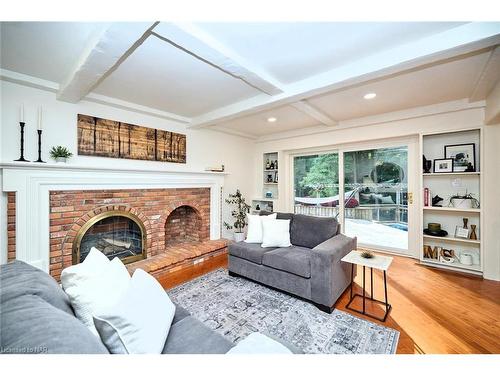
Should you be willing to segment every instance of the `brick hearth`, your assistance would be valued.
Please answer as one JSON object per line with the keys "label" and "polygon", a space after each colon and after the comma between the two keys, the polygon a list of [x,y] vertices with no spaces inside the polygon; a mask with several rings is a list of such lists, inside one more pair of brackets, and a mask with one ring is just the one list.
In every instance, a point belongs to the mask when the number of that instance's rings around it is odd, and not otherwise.
{"label": "brick hearth", "polygon": [[[142,189],[120,190],[50,191],[50,274],[58,279],[63,268],[72,265],[73,244],[80,228],[89,220],[103,212],[112,211],[122,211],[129,212],[137,217],[144,225],[146,229],[146,251],[148,259],[172,250],[165,246],[167,223],[172,221],[169,215],[175,211],[174,223],[180,220],[183,212],[193,212],[196,216],[198,230],[195,236],[190,233],[196,228],[191,225],[188,232],[178,232],[177,237],[185,233],[185,240],[189,241],[194,239],[204,242],[209,240],[210,210],[210,188],[183,188],[179,189]],[[176,209],[187,205],[190,209],[176,211]]]}

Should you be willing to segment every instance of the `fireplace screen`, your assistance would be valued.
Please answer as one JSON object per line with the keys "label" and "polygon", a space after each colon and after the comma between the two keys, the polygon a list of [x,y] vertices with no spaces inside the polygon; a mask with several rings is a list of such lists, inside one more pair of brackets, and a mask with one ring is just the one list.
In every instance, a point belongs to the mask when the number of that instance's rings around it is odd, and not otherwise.
{"label": "fireplace screen", "polygon": [[74,263],[78,263],[83,261],[93,247],[99,250],[109,258],[119,257],[125,263],[130,263],[142,259],[146,257],[144,236],[145,232],[141,222],[128,213],[107,212],[97,216],[83,226],[77,236],[75,243]]}

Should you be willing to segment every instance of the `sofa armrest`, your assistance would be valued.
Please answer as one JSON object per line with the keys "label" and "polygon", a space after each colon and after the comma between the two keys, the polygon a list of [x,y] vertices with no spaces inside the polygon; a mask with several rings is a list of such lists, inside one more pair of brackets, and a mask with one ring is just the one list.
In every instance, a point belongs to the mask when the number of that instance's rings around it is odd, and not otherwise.
{"label": "sofa armrest", "polygon": [[324,260],[334,261],[338,261],[346,255],[352,250],[356,249],[357,245],[357,237],[352,238],[347,236],[343,234],[339,234],[321,243],[312,249],[313,253],[318,256]]}
{"label": "sofa armrest", "polygon": [[331,307],[350,284],[350,269],[349,264],[340,261],[342,258],[351,251],[356,249],[357,245],[357,237],[353,238],[340,234],[323,242],[312,249],[313,256],[311,258],[311,296],[313,301],[320,304]]}

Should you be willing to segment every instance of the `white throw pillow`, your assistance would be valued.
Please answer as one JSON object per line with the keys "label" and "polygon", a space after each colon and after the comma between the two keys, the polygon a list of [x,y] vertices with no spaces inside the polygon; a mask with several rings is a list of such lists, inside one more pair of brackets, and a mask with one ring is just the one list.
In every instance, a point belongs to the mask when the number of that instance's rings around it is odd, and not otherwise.
{"label": "white throw pillow", "polygon": [[247,243],[262,243],[263,235],[262,223],[265,221],[275,220],[278,214],[274,213],[275,214],[259,216],[261,215],[253,215],[247,214],[248,226],[247,237],[245,241]]}
{"label": "white throw pillow", "polygon": [[101,274],[106,270],[109,265],[110,261],[102,252],[93,247],[92,247],[86,258],[85,258],[83,262],[63,269],[61,276],[61,283],[64,289],[77,285],[88,280],[93,277]]}
{"label": "white throw pillow", "polygon": [[114,306],[98,311],[94,318],[94,322],[101,339],[111,353],[120,354],[161,354],[166,341],[175,312],[175,306],[159,283],[154,278],[141,269],[137,269],[133,275],[128,289]]}
{"label": "white throw pillow", "polygon": [[291,246],[290,237],[290,220],[277,220],[273,220],[263,221],[263,239],[261,247],[265,248],[268,247],[287,247]]}
{"label": "white throw pillow", "polygon": [[116,257],[104,266],[100,265],[93,271],[89,270],[87,266],[77,268],[77,265],[68,268],[76,267],[66,272],[65,276],[61,278],[63,288],[67,295],[78,319],[84,323],[95,335],[98,335],[93,322],[92,315],[97,311],[115,304],[128,287],[130,282],[130,276],[126,268],[118,257]]}
{"label": "white throw pillow", "polygon": [[254,332],[244,339],[240,341],[237,345],[228,351],[227,354],[293,354],[290,350],[282,344],[258,332]]}

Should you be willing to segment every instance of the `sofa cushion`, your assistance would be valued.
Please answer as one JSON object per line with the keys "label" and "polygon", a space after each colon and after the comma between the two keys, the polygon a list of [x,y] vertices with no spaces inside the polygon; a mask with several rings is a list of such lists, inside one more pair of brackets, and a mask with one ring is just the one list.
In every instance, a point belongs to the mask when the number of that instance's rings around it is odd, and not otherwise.
{"label": "sofa cushion", "polygon": [[53,306],[69,314],[74,315],[74,313],[67,295],[53,278],[45,272],[33,266],[21,261],[14,261],[0,266],[0,301],[3,303],[12,299],[25,295],[32,295],[37,296]]}
{"label": "sofa cushion", "polygon": [[262,248],[260,244],[256,244],[241,242],[233,243],[229,244],[228,248],[229,254],[252,262],[258,264],[262,264],[262,258],[265,253],[274,249],[275,248]]}
{"label": "sofa cushion", "polygon": [[[292,221],[295,215],[291,213],[285,213],[277,212],[277,216],[276,219],[283,220],[290,220]],[[259,215],[264,216],[266,216],[272,214],[272,212],[271,212],[263,210],[259,212]]]}
{"label": "sofa cushion", "polygon": [[107,350],[99,339],[82,323],[75,317],[54,306],[37,295],[27,294],[1,302],[0,327],[1,325],[0,346],[4,353],[20,353],[79,354],[108,354]]}
{"label": "sofa cushion", "polygon": [[312,248],[332,237],[337,234],[338,223],[335,218],[330,218],[316,217],[298,214],[294,216],[291,225],[291,244],[308,248]]}
{"label": "sofa cushion", "polygon": [[310,278],[311,274],[311,265],[310,261],[312,254],[311,249],[295,246],[287,248],[281,248],[268,252],[263,255],[262,264],[269,267],[287,272],[306,278]]}
{"label": "sofa cushion", "polygon": [[177,304],[175,304],[176,310],[175,308],[175,313],[174,318],[172,322],[172,326],[173,325],[177,323],[187,317],[191,315],[186,309]]}
{"label": "sofa cushion", "polygon": [[196,319],[191,316],[188,316],[172,326],[163,349],[163,354],[223,354],[233,347],[233,344],[222,336],[209,328]]}

